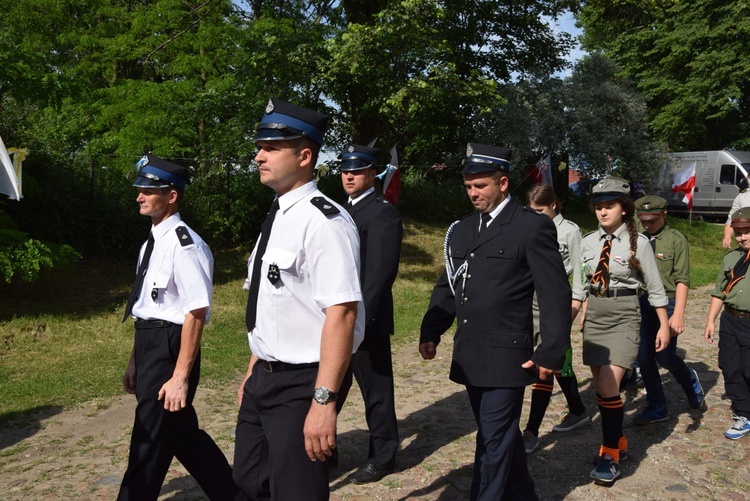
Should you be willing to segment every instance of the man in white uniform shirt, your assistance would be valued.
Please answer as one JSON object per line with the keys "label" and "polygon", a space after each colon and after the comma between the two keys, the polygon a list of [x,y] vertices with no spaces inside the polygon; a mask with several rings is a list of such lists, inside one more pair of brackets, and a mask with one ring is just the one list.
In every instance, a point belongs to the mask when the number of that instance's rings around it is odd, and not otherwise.
{"label": "man in white uniform shirt", "polygon": [[130,361],[123,378],[124,391],[136,394],[138,404],[133,428],[128,466],[122,482],[118,500],[156,500],[173,457],[178,459],[212,500],[233,500],[238,494],[227,459],[208,434],[199,428],[196,413],[192,403],[200,377],[200,344],[204,325],[208,322],[211,307],[213,262],[211,251],[202,239],[181,220],[178,207],[189,179],[188,169],[148,154],[139,163],[135,185],[139,192],[137,199],[141,215],[151,217],[152,227],[148,241],[142,248],[135,282],[123,318],[135,317],[135,341]]}
{"label": "man in white uniform shirt", "polygon": [[257,155],[261,183],[272,188],[277,194],[249,263],[249,294],[246,321],[252,354],[246,375],[238,392],[240,407],[236,432],[234,479],[241,491],[251,499],[272,499],[276,501],[327,500],[329,495],[327,458],[334,448],[339,395],[347,392],[351,384],[350,360],[364,336],[364,311],[359,281],[359,242],[356,227],[347,212],[319,191],[313,179],[313,171],[327,125],[328,116],[272,98],[256,131]]}

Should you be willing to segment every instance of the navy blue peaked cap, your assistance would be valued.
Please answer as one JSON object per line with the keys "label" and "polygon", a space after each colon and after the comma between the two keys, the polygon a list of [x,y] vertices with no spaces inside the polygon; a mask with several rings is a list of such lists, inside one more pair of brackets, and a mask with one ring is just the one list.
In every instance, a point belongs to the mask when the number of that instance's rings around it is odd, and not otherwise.
{"label": "navy blue peaked cap", "polygon": [[374,166],[377,160],[377,156],[380,150],[379,149],[366,146],[354,144],[351,144],[345,148],[341,155],[342,161],[341,169],[343,172],[360,170],[372,167]]}
{"label": "navy blue peaked cap", "polygon": [[495,146],[476,143],[469,143],[467,146],[466,158],[464,161],[463,175],[470,174],[492,172],[497,171],[510,172],[512,169],[510,162],[512,154],[512,150],[505,147]]}
{"label": "navy blue peaked cap", "polygon": [[260,123],[255,129],[257,134],[253,141],[286,140],[296,139],[304,137],[309,138],[321,147],[328,123],[328,116],[275,98],[270,98]]}
{"label": "navy blue peaked cap", "polygon": [[140,188],[161,188],[174,187],[180,191],[184,191],[186,185],[190,183],[189,171],[184,167],[157,157],[151,154],[146,154],[140,161],[136,163],[136,179],[132,186]]}

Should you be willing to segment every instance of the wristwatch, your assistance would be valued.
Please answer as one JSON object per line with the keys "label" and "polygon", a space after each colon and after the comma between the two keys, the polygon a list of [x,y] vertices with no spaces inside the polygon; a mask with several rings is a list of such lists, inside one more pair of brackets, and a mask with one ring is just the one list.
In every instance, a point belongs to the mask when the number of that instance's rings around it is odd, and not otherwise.
{"label": "wristwatch", "polygon": [[330,402],[335,402],[338,398],[338,394],[323,386],[315,388],[314,394],[314,399],[318,404],[325,405]]}

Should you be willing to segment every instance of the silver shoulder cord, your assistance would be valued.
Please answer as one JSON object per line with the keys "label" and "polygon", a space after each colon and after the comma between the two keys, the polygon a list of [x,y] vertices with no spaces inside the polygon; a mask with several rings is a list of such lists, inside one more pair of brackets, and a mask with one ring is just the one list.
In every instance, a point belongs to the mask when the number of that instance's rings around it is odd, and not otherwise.
{"label": "silver shoulder cord", "polygon": [[457,270],[454,270],[450,246],[450,240],[455,227],[459,222],[458,220],[453,222],[447,231],[444,242],[444,253],[445,265],[449,283],[449,285],[454,296],[455,294],[454,282],[459,275],[463,275],[465,286],[466,273],[468,269],[468,261],[464,261]]}

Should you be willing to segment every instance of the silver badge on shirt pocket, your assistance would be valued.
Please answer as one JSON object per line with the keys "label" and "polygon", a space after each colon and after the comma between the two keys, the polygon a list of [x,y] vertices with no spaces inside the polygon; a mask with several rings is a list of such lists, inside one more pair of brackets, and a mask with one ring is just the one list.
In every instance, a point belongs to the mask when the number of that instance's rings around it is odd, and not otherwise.
{"label": "silver badge on shirt pocket", "polygon": [[280,278],[280,273],[279,266],[275,263],[269,264],[268,270],[267,277],[271,284],[275,285],[279,282]]}

